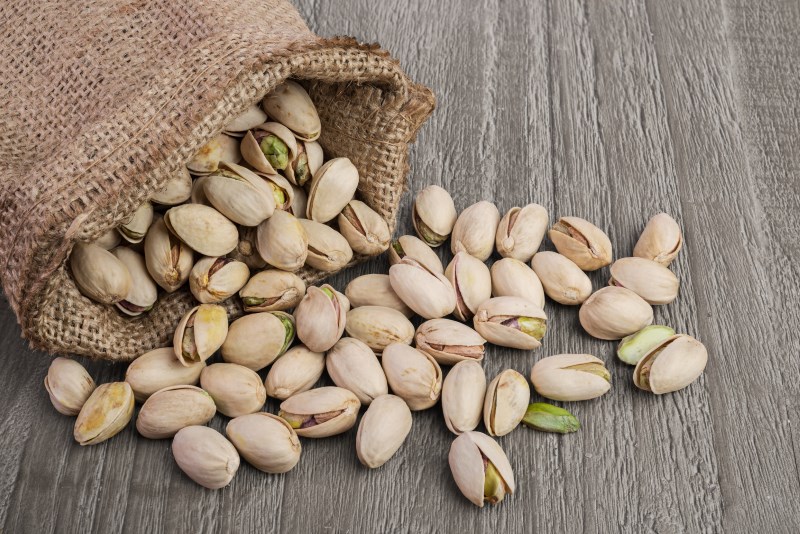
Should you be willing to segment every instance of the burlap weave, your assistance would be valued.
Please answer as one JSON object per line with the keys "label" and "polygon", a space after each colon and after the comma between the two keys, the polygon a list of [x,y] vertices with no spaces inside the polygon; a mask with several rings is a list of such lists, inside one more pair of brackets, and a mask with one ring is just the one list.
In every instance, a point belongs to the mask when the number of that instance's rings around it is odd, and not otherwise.
{"label": "burlap weave", "polygon": [[[361,172],[360,196],[394,225],[395,214],[405,181],[408,145],[433,108],[433,93],[409,80],[396,61],[376,46],[363,46],[348,38],[322,39],[311,33],[294,8],[285,0],[3,0],[0,4],[0,104],[0,158],[4,167],[0,180],[0,273],[4,290],[27,339],[34,347],[57,353],[74,353],[115,360],[129,360],[152,348],[169,344],[176,321],[193,303],[186,290],[161,296],[153,311],[138,318],[123,317],[116,309],[91,302],[77,291],[64,261],[76,240],[92,240],[125,219],[206,141],[221,131],[226,122],[288,77],[303,80],[319,109],[324,129],[320,141],[328,157],[349,156]],[[309,279],[319,278],[317,273],[305,273]]]}

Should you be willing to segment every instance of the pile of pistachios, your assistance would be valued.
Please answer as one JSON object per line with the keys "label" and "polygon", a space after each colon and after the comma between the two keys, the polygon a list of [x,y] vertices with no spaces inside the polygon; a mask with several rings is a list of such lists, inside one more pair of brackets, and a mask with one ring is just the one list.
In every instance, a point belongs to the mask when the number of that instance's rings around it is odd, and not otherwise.
{"label": "pile of pistachios", "polygon": [[[512,208],[502,217],[494,204],[482,200],[458,213],[449,192],[435,185],[417,193],[411,214],[417,236],[403,235],[392,241],[385,221],[363,203],[352,199],[359,175],[348,159],[336,158],[323,165],[321,151],[313,140],[319,133],[319,120],[306,92],[291,81],[234,121],[223,134],[208,145],[187,166],[198,177],[179,194],[165,193],[156,202],[192,200],[171,208],[152,224],[150,204],[116,232],[130,243],[144,240],[144,258],[131,247],[118,247],[109,235],[96,244],[76,246],[71,269],[83,294],[133,315],[146,311],[156,301],[156,285],[173,292],[187,282],[198,303],[176,326],[172,346],[147,352],[131,363],[123,381],[98,386],[78,362],[57,357],[44,382],[54,407],[65,415],[77,415],[73,435],[80,445],[98,444],[120,432],[132,420],[136,401],[142,404],[135,422],[139,434],[148,439],[171,439],[175,463],[195,482],[213,490],[230,484],[243,459],[265,473],[287,473],[301,460],[301,438],[322,438],[346,432],[358,424],[354,450],[362,465],[375,469],[392,459],[412,429],[412,412],[429,409],[440,401],[445,425],[454,435],[448,460],[458,488],[475,505],[500,502],[516,488],[511,463],[493,436],[505,436],[522,424],[539,431],[567,434],[581,428],[578,419],[564,408],[531,400],[531,383],[537,396],[556,401],[583,401],[600,397],[611,389],[611,375],[603,360],[591,354],[560,354],[536,360],[528,378],[509,368],[488,380],[482,366],[488,343],[530,352],[543,346],[548,326],[546,296],[558,305],[579,306],[579,321],[586,333],[601,340],[621,340],[616,351],[620,361],[633,366],[633,383],[641,390],[661,395],[687,387],[701,375],[708,359],[705,346],[690,336],[653,323],[653,307],[676,300],[680,282],[668,267],[684,244],[680,227],[667,213],[649,220],[631,255],[612,263],[612,244],[602,229],[579,217],[561,217],[551,226],[547,210],[538,204]],[[388,248],[388,274],[369,274],[353,279],[342,292],[327,284],[309,287],[294,271],[305,265],[331,272],[347,264],[354,253],[377,254]],[[610,265],[610,284],[595,291],[587,273]],[[238,295],[245,314],[231,322],[221,302]],[[219,412],[229,418],[224,435],[205,425]],[[453,257],[445,267],[434,249],[449,240]],[[277,415],[262,411],[269,396],[282,401]],[[556,251],[538,251],[547,233]],[[325,372],[334,386],[317,386]],[[250,168],[236,164],[241,153]],[[326,223],[338,217],[338,231]],[[502,258],[486,265],[495,252]],[[482,422],[486,433],[475,431]]]}

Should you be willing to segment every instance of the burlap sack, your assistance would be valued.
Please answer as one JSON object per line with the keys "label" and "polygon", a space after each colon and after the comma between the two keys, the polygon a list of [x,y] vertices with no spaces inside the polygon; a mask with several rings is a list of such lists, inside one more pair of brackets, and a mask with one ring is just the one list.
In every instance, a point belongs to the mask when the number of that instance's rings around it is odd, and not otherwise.
{"label": "burlap sack", "polygon": [[348,156],[361,171],[360,196],[393,225],[407,170],[407,147],[435,104],[431,91],[410,81],[393,58],[376,46],[363,46],[348,38],[322,39],[312,34],[287,0],[5,0],[0,3],[0,100],[1,104],[0,156],[4,169],[0,176],[0,269],[4,290],[25,335],[34,347],[56,353],[74,353],[115,360],[129,360],[154,347],[170,344],[175,323],[194,304],[187,290],[162,296],[152,312],[136,319],[124,317],[114,308],[95,304],[78,293],[65,262],[75,241],[91,240],[119,224],[228,121],[288,77],[303,79],[321,115],[323,131],[320,141],[328,157]]}

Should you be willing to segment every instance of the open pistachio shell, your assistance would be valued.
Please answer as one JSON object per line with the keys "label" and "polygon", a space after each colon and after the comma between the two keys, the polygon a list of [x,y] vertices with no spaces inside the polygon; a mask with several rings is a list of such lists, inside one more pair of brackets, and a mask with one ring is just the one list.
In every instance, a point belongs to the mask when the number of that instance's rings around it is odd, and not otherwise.
{"label": "open pistachio shell", "polygon": [[298,138],[309,141],[314,141],[319,137],[321,130],[320,120],[315,106],[305,89],[299,84],[290,80],[286,80],[263,98],[262,106],[270,118],[283,124],[293,131]]}
{"label": "open pistachio shell", "polygon": [[508,434],[518,426],[525,414],[530,400],[530,388],[525,377],[513,369],[506,369],[496,376],[490,383],[486,391],[483,409],[484,423],[489,434],[493,436],[502,436]]}
{"label": "open pistachio shell", "polygon": [[349,244],[343,235],[327,225],[306,219],[298,219],[308,237],[308,252],[305,264],[316,269],[327,272],[336,271],[346,266],[352,258],[353,252]]}
{"label": "open pistachio shell", "polygon": [[354,426],[361,404],[355,394],[346,389],[338,387],[321,387],[296,394],[281,403],[279,416],[285,419],[300,437],[321,438],[331,436],[345,432]]}
{"label": "open pistachio shell", "polygon": [[352,200],[343,208],[337,219],[340,231],[347,240],[353,250],[357,253],[371,256],[379,254],[387,249],[391,240],[391,234],[385,220],[376,212],[362,201]]}
{"label": "open pistachio shell", "polygon": [[190,273],[190,288],[195,299],[202,303],[218,303],[226,300],[238,292],[248,280],[250,271],[244,263],[225,257],[206,257],[197,262]]}
{"label": "open pistachio shell", "polygon": [[440,246],[451,234],[457,218],[457,213],[451,196],[444,188],[434,185],[425,188],[417,194],[412,209],[412,222],[418,236],[428,245],[432,247]]}
{"label": "open pistachio shell", "polygon": [[372,349],[363,342],[355,338],[345,337],[338,341],[328,352],[326,358],[326,368],[328,373],[335,385],[352,391],[363,405],[368,405],[376,398],[388,393],[387,381],[378,359]]}
{"label": "open pistachio shell", "polygon": [[402,343],[398,343],[387,346],[382,355],[382,366],[392,392],[405,400],[411,410],[415,411],[427,409],[435,405],[440,396],[442,387],[442,372],[437,362],[429,355]]}
{"label": "open pistachio shell", "polygon": [[400,312],[391,308],[376,306],[363,306],[349,310],[347,315],[345,328],[349,336],[357,339],[364,343],[374,352],[380,354],[389,344],[398,343],[410,344],[414,335],[414,328],[411,322]]}
{"label": "open pistachio shell", "polygon": [[259,173],[258,175],[263,179],[270,188],[278,210],[290,211],[295,202],[294,198],[295,192],[294,186],[284,177],[278,174],[273,174]]}
{"label": "open pistachio shell", "polygon": [[414,236],[404,235],[392,242],[389,251],[389,262],[390,266],[398,263],[407,257],[415,260],[426,267],[428,270],[442,274],[444,273],[444,268],[442,263],[438,256],[425,242]]}
{"label": "open pistachio shell", "polygon": [[148,232],[144,242],[144,251],[147,270],[155,282],[167,292],[172,293],[182,286],[188,280],[193,264],[194,256],[191,248],[169,232],[162,217],[158,216]]}
{"label": "open pistachio shell", "polygon": [[284,473],[290,471],[299,461],[301,454],[301,444],[295,432],[287,422],[281,418],[269,413],[261,412],[237,417],[230,421],[226,427],[226,435],[246,461],[261,471],[268,473]]}
{"label": "open pistachio shell", "polygon": [[255,313],[246,315],[235,320],[230,325],[226,339],[221,348],[223,358],[226,362],[239,364],[255,371],[262,369],[271,363],[286,351],[294,340],[295,332],[293,317],[288,313],[277,311]]}
{"label": "open pistachio shell", "polygon": [[393,395],[385,394],[376,398],[366,411],[360,422],[356,438],[356,451],[360,462],[367,467],[376,468],[386,463],[401,447],[412,427],[412,417],[410,409],[402,398]]}
{"label": "open pistachio shell", "polygon": [[547,317],[543,310],[534,304],[524,299],[517,297],[495,297],[484,302],[478,309],[473,321],[476,331],[488,341],[501,346],[529,350],[539,348],[547,327]]}
{"label": "open pistachio shell", "polygon": [[545,299],[542,284],[535,272],[524,263],[514,258],[504,258],[493,263],[491,271],[492,296],[498,297],[503,296],[512,296],[526,299],[540,308],[544,308]]}
{"label": "open pistachio shell", "polygon": [[274,269],[260,272],[253,275],[239,293],[245,312],[284,311],[296,306],[306,293],[306,283],[294,273]]}
{"label": "open pistachio shell", "polygon": [[118,247],[111,252],[126,266],[131,276],[132,283],[129,291],[124,299],[116,303],[117,308],[127,315],[137,316],[151,309],[157,300],[157,286],[150,276],[147,270],[144,257],[140,254],[126,247]]}
{"label": "open pistachio shell", "polygon": [[679,225],[672,217],[665,213],[659,213],[650,219],[635,246],[633,252],[633,256],[640,257],[654,261],[662,265],[667,266],[673,261],[683,246],[683,236]]}
{"label": "open pistachio shell", "polygon": [[180,429],[192,425],[204,425],[212,419],[216,412],[216,406],[210,395],[202,389],[191,385],[178,385],[164,388],[156,392],[147,399],[141,408],[136,420],[136,427],[139,434],[148,439],[163,439],[173,437]]}
{"label": "open pistachio shell", "polygon": [[683,334],[678,334],[663,341],[653,348],[643,357],[638,362],[634,371],[634,383],[638,388],[657,394],[662,394],[677,391],[686,387],[695,381],[702,373],[706,367],[708,356],[705,346],[693,337]]}
{"label": "open pistachio shell", "polygon": [[484,359],[484,345],[486,341],[473,329],[461,323],[447,319],[439,319],[427,320],[419,326],[416,332],[415,339],[417,349],[430,355],[441,365],[453,365],[465,360],[479,362]]}
{"label": "open pistachio shell", "polygon": [[268,219],[264,221],[258,226],[257,237],[257,247],[260,255],[268,263],[279,269],[287,271],[298,271],[307,260],[309,239],[303,226],[296,217],[286,211],[278,210]]}
{"label": "open pistachio shell", "polygon": [[677,298],[680,284],[678,278],[666,267],[654,261],[637,257],[617,259],[610,267],[611,279],[609,284],[629,289],[636,293],[651,305],[669,304]]}
{"label": "open pistachio shell", "polygon": [[198,204],[186,204],[170,208],[164,216],[164,222],[168,230],[195,251],[206,256],[223,256],[235,249],[238,243],[238,231],[235,225],[223,215],[213,208]]}
{"label": "open pistachio shell", "polygon": [[239,241],[236,248],[227,256],[233,259],[244,263],[247,267],[253,271],[263,270],[268,265],[259,254],[257,248],[257,227],[247,227],[241,226],[238,228],[239,234]]}
{"label": "open pistachio shell", "polygon": [[127,241],[134,244],[139,243],[143,240],[149,229],[153,220],[153,208],[150,202],[145,202],[139,206],[135,212],[126,220],[120,225],[118,229],[122,237]]}
{"label": "open pistachio shell", "polygon": [[316,141],[304,141],[297,139],[297,152],[295,156],[283,171],[286,177],[292,184],[302,187],[315,175],[324,162],[324,157],[322,147]]}
{"label": "open pistachio shell", "polygon": [[592,294],[592,283],[588,276],[570,259],[556,252],[544,251],[536,253],[531,262],[531,266],[538,277],[546,295],[560,304],[569,305],[575,305],[583,303]]}
{"label": "open pistachio shell", "polygon": [[225,133],[232,136],[237,137],[243,136],[245,132],[267,121],[267,115],[257,104],[253,104],[240,114],[232,118],[225,127]]}
{"label": "open pistachio shell", "polygon": [[458,319],[465,322],[471,320],[480,304],[492,297],[492,279],[490,271],[485,263],[463,251],[456,254],[445,270],[445,275],[450,282],[455,291],[456,297],[456,306],[453,313]]}
{"label": "open pistachio shell", "polygon": [[481,420],[487,385],[484,370],[478,362],[473,360],[465,360],[454,365],[445,378],[443,383],[441,399],[443,416],[448,429],[456,435],[475,429]]}
{"label": "open pistachio shell", "polygon": [[217,170],[220,162],[238,163],[241,159],[241,154],[239,148],[239,140],[233,137],[224,134],[220,134],[212,139],[198,151],[186,165],[187,169],[193,174],[199,176],[207,175]]}
{"label": "open pistachio shell", "polygon": [[59,413],[70,416],[77,415],[96,387],[94,381],[83,366],[77,361],[61,357],[56,357],[49,367],[44,383],[46,390],[53,405]]}
{"label": "open pistachio shell", "polygon": [[482,261],[486,261],[491,255],[494,249],[496,234],[500,219],[499,211],[495,205],[487,201],[481,201],[468,207],[461,212],[454,226],[451,237],[451,249],[453,254],[464,251]]}
{"label": "open pistachio shell", "polygon": [[171,206],[180,204],[190,199],[192,188],[192,179],[186,167],[182,167],[175,172],[173,177],[169,179],[162,189],[158,191],[151,196],[151,201],[163,205]]}
{"label": "open pistachio shell", "polygon": [[240,463],[240,457],[234,446],[217,431],[207,426],[193,425],[179,430],[174,437],[171,448],[176,462],[182,471],[194,481],[200,485],[209,489],[219,489],[228,485],[238,470]]}
{"label": "open pistachio shell", "polygon": [[218,170],[211,174],[205,179],[204,190],[206,197],[213,207],[230,220],[244,226],[256,226],[272,215],[276,207],[272,189],[266,181],[248,169],[231,163],[222,162]]}
{"label": "open pistachio shell", "polygon": [[636,332],[653,322],[653,309],[645,300],[629,289],[615,286],[607,286],[592,294],[581,306],[579,313],[579,320],[585,331],[595,338],[607,340],[617,340]]}
{"label": "open pistachio shell", "polygon": [[612,245],[607,235],[595,225],[581,218],[575,217],[561,217],[549,231],[548,235],[558,251],[571,260],[584,271],[593,271],[610,264],[612,259]]}
{"label": "open pistachio shell", "polygon": [[366,274],[358,277],[352,280],[345,288],[345,294],[350,301],[351,307],[355,308],[363,306],[381,306],[391,308],[399,311],[407,317],[411,317],[414,313],[394,292],[391,287],[389,276],[385,274]]}
{"label": "open pistachio shell", "polygon": [[443,317],[453,312],[456,306],[456,294],[453,287],[446,277],[438,272],[427,269],[424,265],[409,257],[405,257],[401,262],[391,266],[389,270],[390,281],[392,288],[405,304],[425,319]]}
{"label": "open pistachio shell", "polygon": [[545,398],[561,401],[576,401],[592,399],[604,395],[611,387],[611,375],[600,359],[588,354],[563,354],[540,359],[533,367],[531,373],[531,381],[537,393]]}
{"label": "open pistachio shell", "polygon": [[92,393],[83,405],[75,422],[73,437],[81,446],[98,444],[112,437],[125,428],[132,418],[134,407],[134,397],[133,392],[129,384],[125,382],[115,382],[99,385]]}
{"label": "open pistachio shell", "polygon": [[82,294],[99,303],[111,305],[121,301],[129,294],[132,284],[132,277],[125,264],[110,252],[94,244],[76,243],[70,255],[70,265],[73,277],[78,288]]}
{"label": "open pistachio shell", "polygon": [[353,198],[359,183],[359,172],[348,158],[341,157],[329,160],[318,170],[312,181],[308,197],[307,214],[308,218],[316,222],[325,223],[335,218]]}
{"label": "open pistachio shell", "polygon": [[129,365],[125,375],[125,381],[129,383],[138,402],[143,402],[157,391],[171,386],[186,385],[196,385],[199,381],[200,374],[206,365],[202,360],[188,365],[183,365],[175,356],[173,347],[165,347],[152,350],[141,355]]}
{"label": "open pistachio shell", "polygon": [[493,439],[486,435],[475,431],[468,431],[457,437],[451,445],[448,458],[451,471],[454,479],[462,494],[469,500],[479,507],[483,507],[484,503],[496,504],[504,499],[506,494],[512,494],[515,490],[515,483],[512,469],[507,457],[502,449]]}
{"label": "open pistachio shell", "polygon": [[275,122],[268,122],[257,126],[247,132],[241,142],[240,148],[243,159],[259,172],[270,174],[275,174],[280,170],[284,170],[297,155],[298,149],[295,137],[291,131],[282,124]]}
{"label": "open pistachio shell", "polygon": [[326,365],[326,354],[321,352],[314,352],[301,344],[293,347],[280,356],[271,366],[265,381],[265,385],[268,395],[277,399],[284,400],[300,392],[309,390],[321,377]]}
{"label": "open pistachio shell", "polygon": [[500,221],[496,235],[496,247],[499,254],[504,257],[517,259],[522,262],[529,262],[538,249],[543,239],[548,226],[548,214],[546,209],[538,204],[528,204],[522,208],[516,207],[510,209]]}
{"label": "open pistachio shell", "polygon": [[215,363],[204,368],[201,374],[200,381],[201,386],[213,399],[218,411],[229,417],[233,417],[261,411],[266,401],[266,390],[260,378],[256,372],[246,367],[231,363]]}
{"label": "open pistachio shell", "polygon": [[175,330],[173,342],[173,348],[175,355],[182,364],[188,366],[194,363],[205,361],[222,346],[228,333],[228,322],[227,313],[224,307],[213,304],[201,304],[185,314]]}
{"label": "open pistachio shell", "polygon": [[298,338],[312,351],[321,352],[327,351],[338,341],[345,329],[346,319],[350,306],[345,296],[326,284],[320,287],[313,286],[308,288],[306,294],[297,306],[294,313]]}

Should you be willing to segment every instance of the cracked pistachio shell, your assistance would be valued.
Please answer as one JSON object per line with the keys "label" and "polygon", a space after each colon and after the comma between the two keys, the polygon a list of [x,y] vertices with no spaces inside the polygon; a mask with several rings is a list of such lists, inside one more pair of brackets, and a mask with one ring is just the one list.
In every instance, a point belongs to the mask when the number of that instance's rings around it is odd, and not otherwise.
{"label": "cracked pistachio shell", "polygon": [[152,206],[149,202],[145,202],[138,207],[135,212],[117,228],[123,238],[127,241],[134,244],[139,243],[143,240],[149,229],[153,220],[153,210]]}
{"label": "cracked pistachio shell", "polygon": [[190,203],[195,204],[199,204],[211,207],[211,203],[206,196],[204,188],[207,181],[208,175],[204,175],[195,178],[193,181],[190,199]]}
{"label": "cracked pistachio shell", "polygon": [[429,270],[414,259],[406,257],[401,262],[391,266],[389,270],[390,281],[392,288],[401,300],[419,315],[426,319],[443,317],[453,312],[456,306],[456,294],[449,280],[443,275],[438,272]]}
{"label": "cracked pistachio shell", "polygon": [[221,350],[223,359],[227,362],[241,365],[255,371],[262,369],[271,363],[286,351],[293,341],[295,336],[295,330],[293,318],[290,314],[280,311],[274,312],[263,312],[244,315],[231,323],[225,341],[222,345]]}
{"label": "cracked pistachio shell", "polygon": [[547,317],[544,311],[533,303],[518,297],[495,297],[484,302],[478,309],[473,321],[475,330],[489,342],[501,346],[529,350],[539,348],[547,327]]}
{"label": "cracked pistachio shell", "polygon": [[512,469],[507,457],[499,444],[487,435],[479,432],[469,431],[462,434],[453,441],[450,448],[448,460],[453,477],[462,494],[476,506],[483,507],[484,503],[496,504],[504,499],[506,494],[512,494],[515,490],[515,483]]}
{"label": "cracked pistachio shell", "polygon": [[144,257],[140,254],[126,247],[119,247],[111,251],[127,268],[132,280],[131,288],[124,299],[116,303],[117,308],[127,315],[137,316],[151,309],[157,300],[157,286],[150,276],[147,270]]}
{"label": "cracked pistachio shell", "polygon": [[347,314],[345,328],[349,336],[357,339],[364,343],[374,352],[380,354],[389,344],[398,343],[410,344],[414,336],[414,327],[407,317],[400,312],[391,308],[376,306],[363,306],[349,310]]}
{"label": "cracked pistachio shell", "polygon": [[465,360],[454,365],[445,378],[443,383],[441,399],[443,416],[448,429],[456,435],[475,429],[481,420],[487,385],[484,370],[478,362],[473,360]]}
{"label": "cracked pistachio shell", "polygon": [[415,236],[405,235],[392,242],[389,252],[389,262],[390,266],[395,265],[407,257],[415,260],[426,267],[430,271],[444,274],[444,269],[443,264],[436,253],[424,242]]}
{"label": "cracked pistachio shell", "polygon": [[238,139],[221,133],[211,140],[205,145],[187,162],[186,166],[190,173],[199,176],[207,175],[217,170],[220,162],[238,163],[241,159]]}
{"label": "cracked pistachio shell", "polygon": [[205,256],[223,256],[235,249],[238,244],[238,230],[234,224],[214,208],[199,204],[185,204],[170,208],[165,214],[163,219],[167,229],[192,249]]}
{"label": "cracked pistachio shell", "polygon": [[414,313],[396,294],[392,289],[388,275],[384,274],[366,274],[358,277],[352,280],[345,288],[345,294],[353,308],[364,306],[380,306],[394,309],[401,312],[405,317],[411,317]]}
{"label": "cracked pistachio shell", "polygon": [[132,277],[125,264],[110,252],[94,244],[76,243],[70,255],[70,264],[73,277],[78,288],[83,295],[99,303],[111,305],[121,301],[129,294],[132,284]]}
{"label": "cracked pistachio shell", "polygon": [[319,287],[313,286],[308,288],[306,294],[297,306],[294,313],[298,339],[311,350],[317,352],[324,352],[331,348],[341,337],[345,328],[347,313],[350,308],[348,299],[329,285],[325,284]]}
{"label": "cracked pistachio shell", "polygon": [[267,395],[264,385],[256,372],[244,366],[232,363],[216,363],[205,367],[201,373],[200,380],[201,387],[212,397],[219,412],[229,417],[235,417],[260,411],[265,404]]}
{"label": "cracked pistachio shell", "polygon": [[219,489],[228,485],[238,470],[240,463],[240,457],[234,446],[217,431],[206,426],[198,426],[192,425],[179,430],[174,437],[171,448],[174,457],[180,469],[196,483],[209,489]]}
{"label": "cracked pistachio shell", "polygon": [[300,302],[306,291],[306,283],[294,273],[274,269],[260,272],[253,275],[239,293],[245,312],[274,311],[284,311],[294,307]]}
{"label": "cracked pistachio shell", "polygon": [[595,338],[606,340],[617,340],[634,333],[653,322],[653,309],[645,300],[629,289],[615,286],[607,286],[592,294],[581,306],[579,313],[579,320],[585,331]]}
{"label": "cracked pistachio shell", "polygon": [[353,252],[349,244],[343,235],[327,225],[306,219],[299,219],[308,237],[308,254],[306,260],[306,264],[311,267],[326,272],[331,272],[339,270],[346,266],[352,258]]}
{"label": "cracked pistachio shell", "polygon": [[379,254],[388,249],[391,239],[391,234],[385,220],[375,211],[362,201],[352,200],[343,208],[337,219],[340,231],[355,252],[370,256]]}
{"label": "cracked pistachio shell", "polygon": [[326,367],[328,373],[335,385],[352,391],[363,405],[369,405],[375,398],[388,394],[388,384],[380,363],[374,352],[363,342],[355,338],[343,337],[327,352]]}
{"label": "cracked pistachio shell", "polygon": [[280,406],[279,416],[285,419],[300,437],[319,438],[332,436],[345,432],[354,426],[361,404],[355,394],[344,388],[330,386],[313,389],[299,393],[282,402]]}
{"label": "cracked pistachio shell", "polygon": [[450,235],[457,219],[457,213],[451,195],[444,189],[434,184],[425,188],[417,194],[412,209],[412,222],[417,234],[423,242],[432,247],[440,246]]}
{"label": "cracked pistachio shell", "polygon": [[633,250],[633,256],[651,260],[667,267],[675,258],[683,246],[683,236],[679,225],[672,217],[665,213],[659,213],[651,218],[648,222]]}
{"label": "cracked pistachio shell", "polygon": [[530,389],[527,379],[520,373],[512,369],[506,369],[499,374],[490,382],[485,395],[483,410],[484,424],[490,436],[502,436],[511,432],[519,425],[527,410],[530,399]]}
{"label": "cracked pistachio shell", "polygon": [[263,98],[262,106],[270,118],[283,124],[293,131],[298,138],[309,141],[314,141],[319,137],[321,130],[321,123],[315,106],[305,89],[299,84],[289,79],[284,82]]}
{"label": "cracked pistachio shell", "polygon": [[494,249],[496,233],[500,220],[500,215],[498,209],[493,203],[486,201],[481,201],[464,209],[459,216],[453,228],[451,239],[451,249],[453,254],[464,251],[482,261],[486,261],[491,255]]}
{"label": "cracked pistachio shell", "polygon": [[121,241],[122,237],[120,233],[116,229],[112,229],[107,231],[100,236],[91,243],[102,248],[109,251],[113,249],[119,245]]}
{"label": "cracked pistachio shell", "polygon": [[190,275],[190,288],[195,299],[201,303],[218,303],[228,299],[239,291],[249,279],[250,271],[245,263],[225,257],[206,257],[198,261],[192,269]]}
{"label": "cracked pistachio shell", "polygon": [[437,362],[429,355],[405,344],[398,343],[387,346],[382,355],[382,367],[392,392],[405,400],[411,410],[415,411],[427,409],[435,405],[440,396],[442,387],[442,372]]}
{"label": "cracked pistachio shell", "polygon": [[675,330],[667,326],[657,325],[650,325],[637,332],[623,338],[620,342],[617,349],[617,355],[620,360],[631,365],[636,365],[641,358],[653,348],[669,338],[675,335]]}
{"label": "cracked pistachio shell", "polygon": [[276,208],[276,203],[272,193],[272,189],[266,181],[248,169],[234,164],[222,162],[217,171],[205,177],[204,190],[205,196],[214,208],[231,221],[244,226],[255,226],[271,216]]}
{"label": "cracked pistachio shell", "polygon": [[226,134],[236,137],[241,137],[249,130],[267,121],[267,114],[256,104],[252,104],[240,114],[234,117],[229,121],[224,130]]}
{"label": "cracked pistachio shell", "polygon": [[484,359],[484,345],[486,341],[473,329],[459,322],[447,319],[432,319],[421,324],[416,331],[415,339],[417,349],[430,355],[441,365],[452,365],[465,360],[479,362]]}
{"label": "cracked pistachio shell", "polygon": [[551,228],[548,234],[559,253],[568,258],[584,271],[593,271],[610,264],[612,259],[612,245],[607,235],[595,225],[581,218],[575,217],[561,217]]}
{"label": "cracked pistachio shell", "polygon": [[282,124],[275,122],[266,122],[255,127],[245,134],[240,146],[243,159],[259,172],[270,174],[275,174],[280,170],[284,170],[296,156],[298,152],[297,142],[292,132]]}
{"label": "cracked pistachio shell", "polygon": [[59,413],[70,416],[77,415],[96,387],[94,381],[83,366],[76,361],[61,357],[56,357],[51,364],[44,381],[44,385],[52,404]]}
{"label": "cracked pistachio shell", "polygon": [[293,194],[292,200],[287,210],[299,219],[305,219],[307,214],[307,193],[302,187],[294,186],[292,186]]}
{"label": "cracked pistachio shell", "polygon": [[575,305],[583,303],[592,294],[592,283],[588,276],[570,259],[556,252],[544,251],[534,255],[531,265],[539,279],[546,295],[558,303],[566,305]]}
{"label": "cracked pistachio shell", "polygon": [[535,272],[524,263],[514,258],[504,258],[493,263],[491,269],[492,297],[510,296],[524,298],[540,308],[544,308],[545,299],[542,284]]}
{"label": "cracked pistachio shell", "polygon": [[334,219],[353,198],[359,183],[359,174],[357,169],[349,159],[345,157],[330,159],[321,167],[312,179],[308,197],[307,212],[308,218],[317,222],[324,223]]}
{"label": "cracked pistachio shell", "polygon": [[397,452],[404,442],[412,427],[412,417],[410,409],[403,399],[395,395],[385,394],[374,399],[363,416],[359,425],[356,440],[356,450],[359,461],[368,468],[375,468],[382,466]]}
{"label": "cracked pistachio shell", "polygon": [[174,174],[159,191],[155,192],[151,197],[151,201],[163,205],[171,206],[180,204],[190,199],[192,190],[192,178],[185,166],[180,168]]}
{"label": "cracked pistachio shell", "polygon": [[226,435],[246,461],[261,471],[275,474],[289,472],[298,462],[301,455],[301,443],[296,433],[286,421],[270,413],[260,412],[236,417],[229,422],[226,427]]}
{"label": "cracked pistachio shell", "polygon": [[136,401],[143,402],[157,391],[171,386],[186,385],[196,385],[199,381],[200,374],[206,365],[202,360],[188,365],[184,365],[176,359],[173,347],[166,347],[152,350],[141,355],[129,365],[125,375],[125,381],[131,385]]}
{"label": "cracked pistachio shell", "polygon": [[591,399],[604,395],[611,387],[611,377],[602,360],[591,355],[585,354],[562,354],[540,359],[533,367],[531,373],[531,382],[539,395],[549,399],[561,401],[578,401]]}
{"label": "cracked pistachio shell", "polygon": [[259,173],[258,175],[263,179],[270,188],[276,205],[276,209],[280,210],[289,211],[294,203],[295,190],[291,183],[284,177],[278,174],[273,174]]}
{"label": "cracked pistachio shell", "polygon": [[529,262],[540,246],[548,227],[548,212],[543,206],[533,203],[520,208],[516,207],[510,209],[501,220],[497,229],[496,238],[496,247],[499,254],[504,257],[517,259],[522,262]]}
{"label": "cracked pistachio shell", "polygon": [[168,231],[162,217],[158,217],[149,230],[144,242],[144,250],[146,266],[150,275],[157,284],[169,293],[176,291],[188,280],[193,264],[194,255],[192,249]]}
{"label": "cracked pistachio shell", "polygon": [[608,284],[630,289],[652,305],[668,304],[677,298],[680,284],[678,278],[666,267],[654,261],[637,257],[617,259],[610,267],[611,279]]}
{"label": "cracked pistachio shell", "polygon": [[492,286],[492,278],[488,266],[483,262],[463,251],[456,254],[445,270],[445,275],[450,282],[455,291],[456,297],[456,306],[453,312],[457,319],[465,322],[471,320],[480,304],[491,298]]}
{"label": "cracked pistachio shell", "polygon": [[163,439],[172,437],[182,428],[193,425],[203,425],[209,422],[214,416],[216,412],[216,406],[210,395],[202,389],[191,385],[178,385],[164,388],[156,392],[147,399],[141,408],[136,420],[136,427],[139,434],[148,439]]}
{"label": "cracked pistachio shell", "polygon": [[115,382],[99,385],[92,393],[83,405],[75,422],[73,437],[81,446],[98,444],[112,437],[124,429],[130,421],[134,410],[134,397],[133,392],[129,384],[125,382]]}
{"label": "cracked pistachio shell", "polygon": [[297,218],[285,211],[279,210],[258,226],[257,237],[257,249],[262,258],[268,263],[279,269],[287,271],[298,271],[304,264],[308,254],[308,236]]}
{"label": "cracked pistachio shell", "polygon": [[638,388],[657,394],[662,394],[677,391],[690,385],[702,374],[706,366],[708,357],[707,351],[704,345],[693,337],[683,334],[678,334],[666,339],[654,347],[643,357],[638,362],[634,371],[634,383]]}
{"label": "cracked pistachio shell", "polygon": [[322,375],[326,364],[326,355],[321,352],[314,352],[301,344],[293,347],[280,356],[271,366],[265,381],[265,385],[268,396],[284,400],[298,393],[311,389]]}
{"label": "cracked pistachio shell", "polygon": [[224,307],[213,304],[201,304],[185,314],[179,323],[174,333],[173,344],[174,354],[181,363],[186,366],[205,361],[221,347],[228,333],[228,322],[227,313]]}
{"label": "cracked pistachio shell", "polygon": [[324,156],[322,147],[315,141],[304,141],[297,139],[297,153],[284,170],[287,180],[295,185],[302,187],[315,175],[324,162]]}
{"label": "cracked pistachio shell", "polygon": [[238,228],[239,234],[239,241],[236,248],[227,256],[233,259],[244,263],[249,269],[254,271],[264,269],[268,265],[261,257],[257,249],[257,227],[247,227],[241,226]]}

